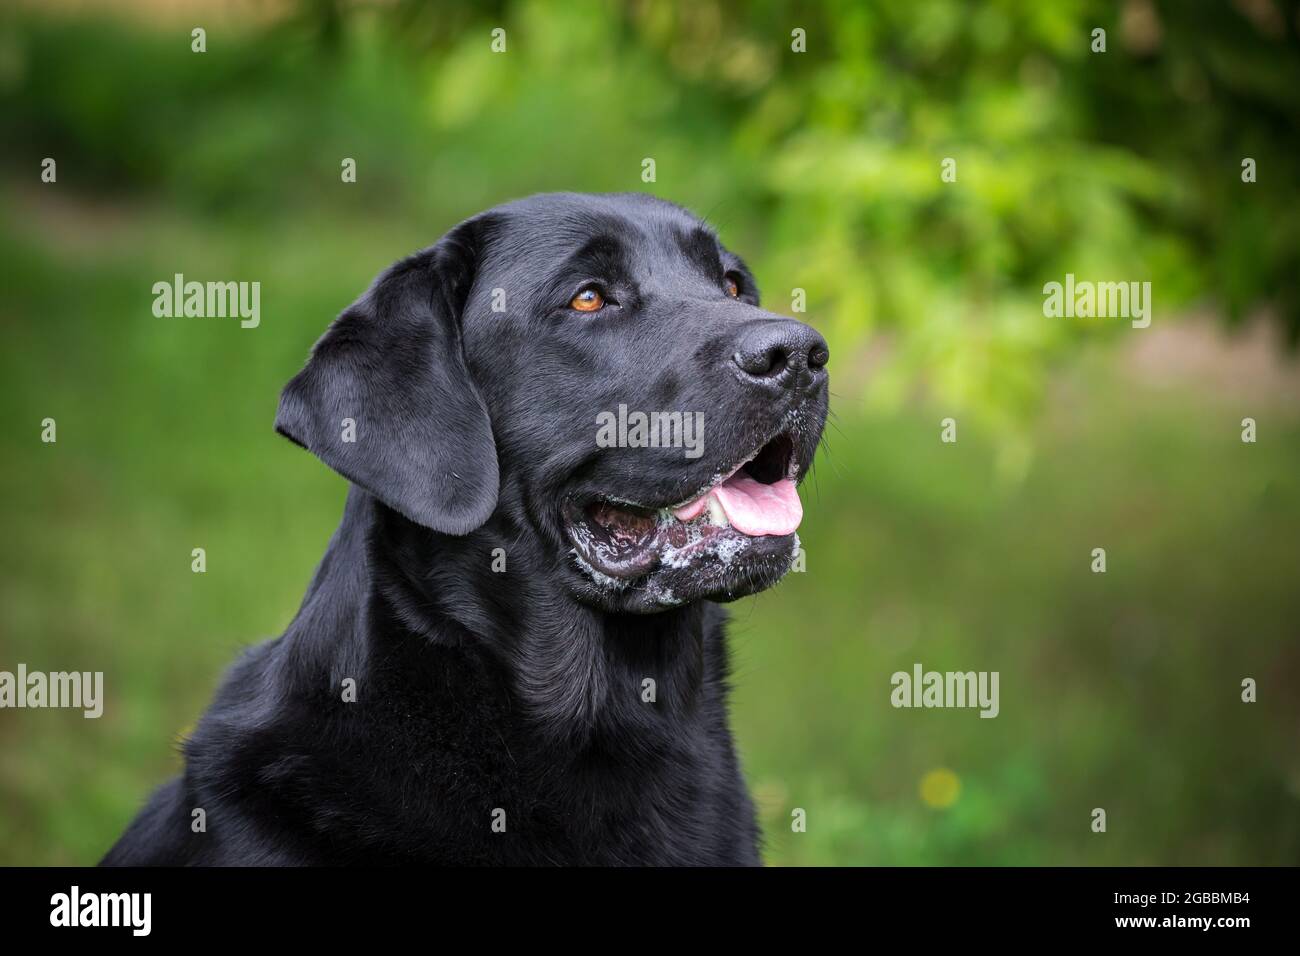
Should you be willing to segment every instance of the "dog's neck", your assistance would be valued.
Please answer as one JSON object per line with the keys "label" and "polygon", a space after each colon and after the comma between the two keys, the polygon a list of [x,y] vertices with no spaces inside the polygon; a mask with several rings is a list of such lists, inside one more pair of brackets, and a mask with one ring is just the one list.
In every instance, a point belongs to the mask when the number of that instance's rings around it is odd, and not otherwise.
{"label": "dog's neck", "polygon": [[350,605],[347,616],[358,624],[345,636],[333,650],[330,671],[336,676],[348,669],[364,671],[378,662],[404,658],[419,673],[414,657],[451,645],[496,665],[512,684],[507,690],[539,727],[565,746],[588,743],[605,731],[617,732],[645,725],[651,701],[657,721],[688,719],[696,712],[701,694],[725,678],[725,650],[720,646],[722,610],[703,601],[653,615],[615,615],[581,605],[571,596],[535,536],[500,515],[482,529],[462,537],[442,535],[412,523],[355,486],[350,491],[344,516],[307,594],[299,619],[311,618],[313,601],[337,610],[340,599]]}

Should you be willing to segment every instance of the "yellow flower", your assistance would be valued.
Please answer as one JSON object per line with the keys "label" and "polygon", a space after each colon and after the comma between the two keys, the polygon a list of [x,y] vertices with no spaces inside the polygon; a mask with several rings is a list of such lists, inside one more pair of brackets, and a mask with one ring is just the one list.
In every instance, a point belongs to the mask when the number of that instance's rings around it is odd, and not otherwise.
{"label": "yellow flower", "polygon": [[922,801],[928,806],[934,809],[943,809],[949,807],[955,803],[960,793],[961,785],[960,780],[954,772],[945,768],[938,768],[928,772],[922,777],[919,790]]}

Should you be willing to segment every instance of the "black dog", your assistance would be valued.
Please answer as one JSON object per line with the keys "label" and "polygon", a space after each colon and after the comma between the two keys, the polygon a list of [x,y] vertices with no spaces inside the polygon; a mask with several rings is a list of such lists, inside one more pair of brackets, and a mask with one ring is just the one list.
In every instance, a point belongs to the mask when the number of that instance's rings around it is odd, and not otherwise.
{"label": "black dog", "polygon": [[331,326],[282,395],[275,428],[352,481],[344,517],[286,634],[243,654],[185,746],[185,774],[160,789],[105,858],[104,864],[757,864],[759,834],[728,729],[723,602],[769,587],[790,568],[801,510],[795,486],[809,468],[827,414],[827,345],[811,327],[761,310],[751,272],[699,220],[674,205],[645,196],[554,194],[503,205],[457,226],[437,244],[393,266]]}

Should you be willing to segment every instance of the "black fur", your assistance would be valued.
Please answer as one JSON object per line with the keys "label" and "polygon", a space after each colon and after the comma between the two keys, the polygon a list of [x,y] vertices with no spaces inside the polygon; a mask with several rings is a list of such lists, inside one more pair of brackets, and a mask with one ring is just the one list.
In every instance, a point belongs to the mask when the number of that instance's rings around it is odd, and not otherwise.
{"label": "black fur", "polygon": [[[810,328],[760,310],[752,275],[695,217],[649,196],[535,196],[470,219],[434,246],[393,266],[333,324],[283,395],[275,427],[353,481],[345,512],[295,619],[283,636],[243,653],[184,747],[185,774],[160,788],[104,859],[104,864],[758,864],[758,831],[728,727],[723,601],[768,586],[787,569],[794,538],[759,538],[739,563],[701,563],[614,585],[580,566],[565,531],[565,503],[589,501],[596,492],[662,505],[685,500],[725,464],[735,465],[780,429],[789,429],[802,479],[826,416],[826,374],[805,356],[826,346]],[[595,447],[595,415],[621,403],[640,409],[701,409],[710,415],[704,456],[688,461],[679,449]],[[738,371],[746,355],[804,355],[779,382]],[[565,308],[577,288],[595,279],[617,304],[589,316]],[[356,420],[356,443],[339,440],[345,417]],[[724,271],[739,279],[739,301],[724,292]],[[642,700],[645,679],[656,681],[656,701]],[[205,833],[190,825],[199,807],[206,813]],[[505,312],[492,310],[495,289],[504,290]],[[356,702],[342,699],[348,678],[356,682]]]}

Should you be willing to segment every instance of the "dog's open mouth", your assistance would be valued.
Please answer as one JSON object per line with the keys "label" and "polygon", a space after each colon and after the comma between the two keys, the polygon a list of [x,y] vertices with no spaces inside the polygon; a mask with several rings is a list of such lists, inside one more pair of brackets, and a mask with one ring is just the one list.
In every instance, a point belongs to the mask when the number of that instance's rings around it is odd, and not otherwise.
{"label": "dog's open mouth", "polygon": [[570,504],[567,515],[568,532],[581,561],[595,571],[618,580],[645,575],[664,564],[679,569],[708,554],[727,563],[757,538],[793,535],[802,518],[802,506],[796,486],[795,443],[787,432],[767,442],[755,455],[719,476],[685,502],[660,508],[602,498],[582,505]]}

